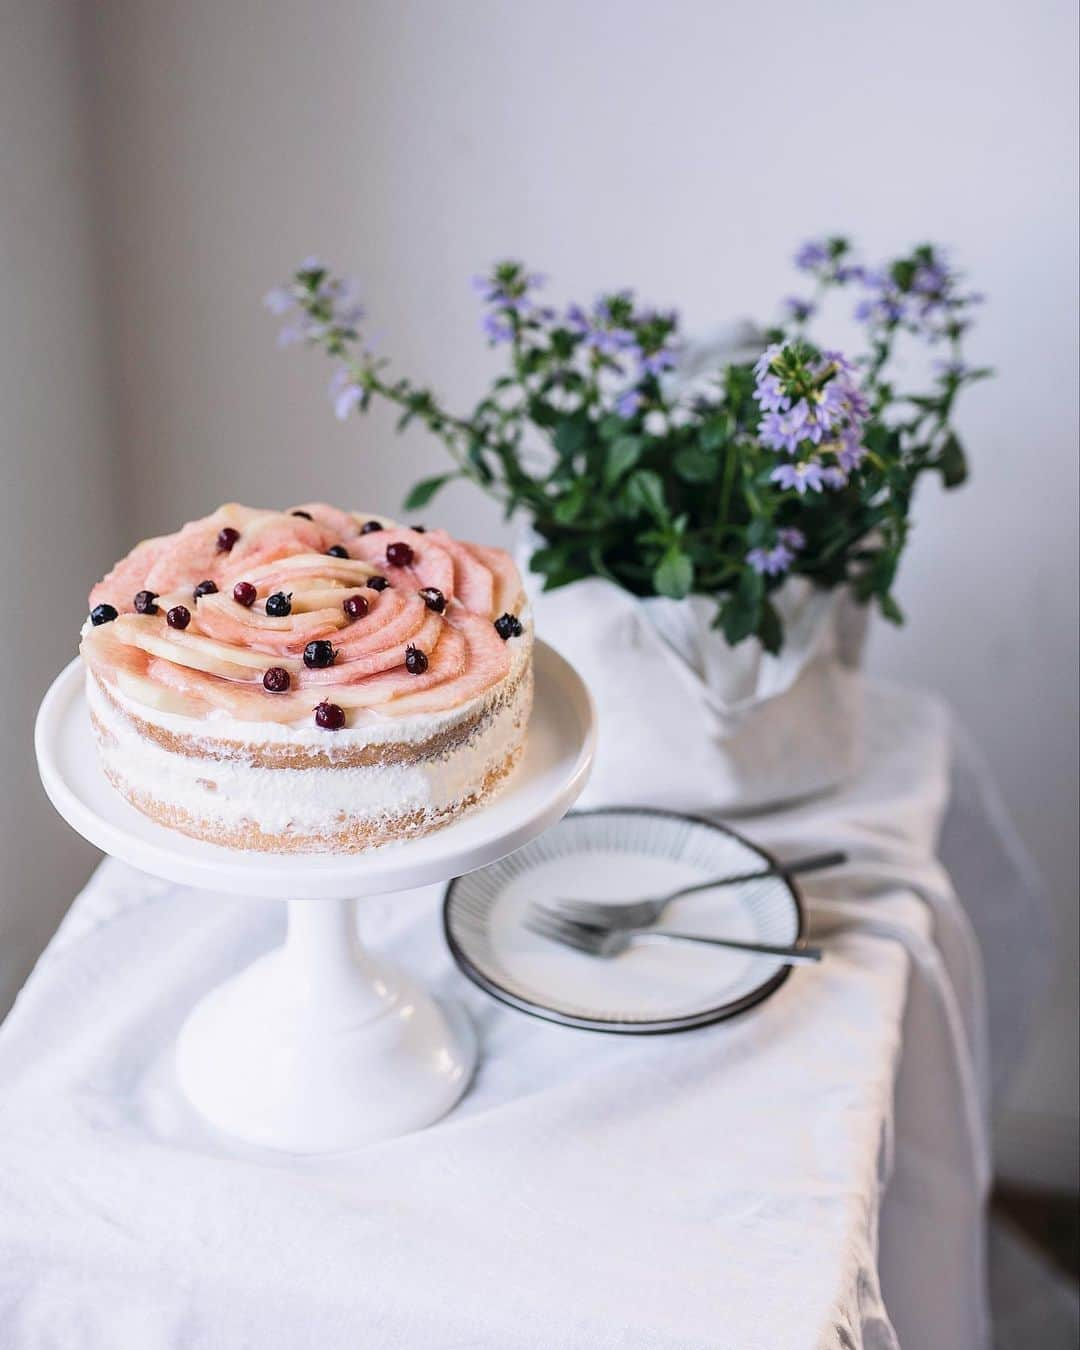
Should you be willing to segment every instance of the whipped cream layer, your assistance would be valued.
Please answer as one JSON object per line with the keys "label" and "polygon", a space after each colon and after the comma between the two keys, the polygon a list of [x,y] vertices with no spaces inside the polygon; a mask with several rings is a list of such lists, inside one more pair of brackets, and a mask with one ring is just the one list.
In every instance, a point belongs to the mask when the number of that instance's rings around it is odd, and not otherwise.
{"label": "whipped cream layer", "polygon": [[[332,847],[334,838],[359,828],[389,827],[389,834],[422,832],[424,825],[469,807],[514,766],[524,744],[532,695],[532,681],[525,669],[506,698],[491,701],[491,709],[474,708],[471,735],[445,753],[405,763],[282,769],[166,749],[140,732],[130,713],[143,717],[145,710],[88,678],[87,695],[103,766],[112,783],[136,806],[203,837],[243,837],[252,830],[277,837],[283,850],[308,839],[313,847]],[[448,727],[451,717],[410,719],[415,725],[391,724],[395,735],[424,743]],[[236,723],[228,726],[229,737],[260,745],[266,726]],[[183,733],[182,718],[153,713],[150,719],[173,737]],[[392,728],[371,726],[347,731],[354,745],[371,733],[387,732]],[[186,749],[212,748],[204,740],[192,740]],[[410,823],[404,832],[392,828],[402,820]],[[307,739],[308,726],[295,733]],[[278,737],[289,729],[274,727]]]}

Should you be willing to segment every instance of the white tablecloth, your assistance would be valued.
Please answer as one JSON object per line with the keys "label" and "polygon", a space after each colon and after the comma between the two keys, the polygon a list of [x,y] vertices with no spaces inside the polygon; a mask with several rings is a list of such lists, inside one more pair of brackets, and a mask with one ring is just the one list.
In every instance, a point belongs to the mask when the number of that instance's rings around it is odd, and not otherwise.
{"label": "white tablecloth", "polygon": [[[76,902],[0,1031],[0,1344],[6,1350],[155,1350],[159,1347],[415,1350],[469,1346],[505,1350],[797,1350],[804,1348],[955,1350],[986,1345],[982,1267],[983,1207],[989,1175],[986,1108],[989,1081],[980,965],[969,924],[934,853],[948,797],[951,733],[944,709],[922,695],[871,690],[869,760],[859,782],[827,799],[740,824],[778,852],[844,846],[853,857],[842,885],[806,887],[829,956],[820,968],[797,971],[774,998],[741,1019],[675,1037],[621,1038],[559,1028],[513,1012],[471,988],[453,967],[438,933],[436,889],[363,903],[364,937],[470,1007],[484,1056],[472,1091],[443,1124],[333,1161],[304,1162],[233,1146],[210,1134],[175,1094],[170,1044],[188,1008],[210,987],[282,938],[278,906],[183,890],[107,861]],[[969,775],[963,811],[952,826],[995,878],[978,898],[1007,927],[1024,883]]]}

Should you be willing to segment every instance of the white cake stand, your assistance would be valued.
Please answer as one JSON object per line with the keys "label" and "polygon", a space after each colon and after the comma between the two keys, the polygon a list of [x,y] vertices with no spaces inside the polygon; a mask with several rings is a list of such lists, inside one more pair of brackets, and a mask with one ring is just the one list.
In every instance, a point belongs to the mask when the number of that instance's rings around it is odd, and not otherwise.
{"label": "white cake stand", "polygon": [[112,788],[99,767],[85,702],[82,662],[75,660],[55,679],[39,710],[34,738],[41,780],[55,808],[73,828],[105,852],[161,878],[209,890],[288,901],[287,941],[211,992],[190,1013],[177,1040],[176,1063],[179,1086],[198,1112],[225,1133],[259,1145],[305,1154],[339,1150],[421,1128],[443,1116],[466,1090],[476,1061],[475,1037],[464,1013],[455,1003],[438,1003],[404,974],[363,950],[356,933],[354,899],[437,883],[481,867],[515,850],[561,818],[584,788],[594,753],[596,721],[592,700],[576,672],[550,647],[535,644],[536,694],[526,753],[503,792],[484,808],[430,835],[363,854],[276,855],[238,851],[199,842],[156,824],[136,811]]}

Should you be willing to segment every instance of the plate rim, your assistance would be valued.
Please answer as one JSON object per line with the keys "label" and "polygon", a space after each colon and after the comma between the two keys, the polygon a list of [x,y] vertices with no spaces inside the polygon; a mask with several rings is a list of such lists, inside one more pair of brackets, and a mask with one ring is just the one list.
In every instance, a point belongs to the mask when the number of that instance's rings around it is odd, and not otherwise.
{"label": "plate rim", "polygon": [[[488,977],[472,962],[452,932],[450,918],[456,887],[476,872],[454,878],[446,884],[441,910],[443,935],[455,964],[473,984],[501,1003],[540,1020],[577,1029],[620,1035],[661,1035],[696,1029],[739,1016],[775,993],[791,975],[794,966],[784,965],[769,979],[739,998],[688,1016],[633,1023],[611,1019],[579,1017],[516,995]],[[564,820],[605,815],[631,815],[664,818],[692,823],[737,840],[774,866],[780,861],[773,853],[730,826],[700,815],[663,808],[615,805],[571,810],[549,828],[556,829]],[[779,877],[792,899],[796,916],[796,945],[807,937],[806,907],[797,883],[789,877]]]}

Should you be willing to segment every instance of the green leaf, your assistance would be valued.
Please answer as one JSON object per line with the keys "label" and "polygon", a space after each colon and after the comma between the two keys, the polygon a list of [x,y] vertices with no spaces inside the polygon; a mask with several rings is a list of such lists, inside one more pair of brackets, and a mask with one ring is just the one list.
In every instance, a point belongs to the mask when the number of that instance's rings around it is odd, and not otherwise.
{"label": "green leaf", "polygon": [[880,609],[884,617],[895,625],[902,625],[904,621],[904,615],[902,610],[889,593],[879,595],[878,600]]}
{"label": "green leaf", "polygon": [[966,458],[962,447],[955,434],[949,432],[936,461],[936,466],[941,472],[944,486],[948,489],[958,486],[964,482],[968,475]]}
{"label": "green leaf", "polygon": [[738,587],[723,606],[719,615],[719,624],[728,643],[734,646],[758,631],[760,625],[764,586],[762,576],[748,568],[742,573]]}
{"label": "green leaf", "polygon": [[703,425],[700,438],[702,447],[707,450],[717,450],[728,441],[733,433],[733,422],[729,415],[725,414],[711,420]]}
{"label": "green leaf", "polygon": [[414,484],[405,498],[403,505],[405,510],[420,509],[427,505],[446,484],[457,476],[454,472],[423,479]]}
{"label": "green leaf", "polygon": [[554,430],[553,443],[558,453],[565,459],[571,458],[583,448],[587,440],[588,430],[587,422],[572,417],[561,421]]}
{"label": "green leaf", "polygon": [[555,503],[553,513],[555,520],[562,524],[568,524],[576,520],[581,513],[588,499],[589,487],[588,481],[584,479],[578,479]]}
{"label": "green leaf", "polygon": [[663,483],[658,473],[651,470],[638,470],[628,479],[624,493],[625,500],[632,511],[648,513],[659,519],[667,519],[667,509]]}
{"label": "green leaf", "polygon": [[783,644],[783,627],[778,613],[767,596],[762,603],[761,619],[757,631],[757,635],[766,651],[774,655],[778,654]]}
{"label": "green leaf", "polygon": [[720,465],[720,460],[699,446],[688,446],[678,452],[674,459],[674,467],[679,476],[689,483],[701,484],[713,481],[717,475]]}
{"label": "green leaf", "polygon": [[622,436],[609,444],[604,468],[604,480],[607,486],[612,486],[625,473],[634,467],[643,450],[643,443],[638,437]]}
{"label": "green leaf", "polygon": [[653,584],[658,594],[674,599],[682,599],[691,591],[694,578],[694,568],[691,559],[677,546],[673,545],[666,551],[653,573]]}

